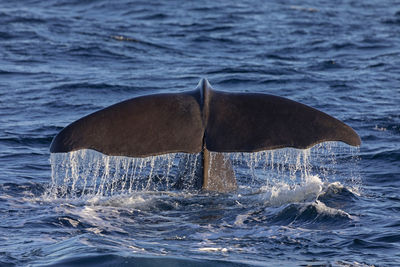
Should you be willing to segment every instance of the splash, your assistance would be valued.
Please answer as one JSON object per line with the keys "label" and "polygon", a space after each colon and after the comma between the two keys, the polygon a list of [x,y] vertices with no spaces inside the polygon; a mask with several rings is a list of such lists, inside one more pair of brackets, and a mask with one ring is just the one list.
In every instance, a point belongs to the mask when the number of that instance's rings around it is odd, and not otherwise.
{"label": "splash", "polygon": [[[189,191],[201,188],[201,183],[202,159],[200,154],[175,153],[143,158],[133,158],[117,156],[107,156],[92,150],[81,150],[73,152],[52,154],[50,159],[52,168],[52,181],[46,195],[51,197],[64,198],[77,198],[122,195],[126,194],[130,195],[136,192],[147,192],[151,191],[166,192],[178,190]],[[349,154],[333,142],[329,142],[304,150],[290,148],[249,153],[223,153],[224,157],[232,163],[240,193],[245,193],[263,192],[265,201],[274,204],[301,199],[307,199],[320,193],[323,182],[341,175],[337,170],[338,160],[342,161],[344,156],[346,160]],[[357,179],[353,177],[348,179],[351,184],[357,184]],[[211,159],[216,156],[217,152],[210,152]]]}

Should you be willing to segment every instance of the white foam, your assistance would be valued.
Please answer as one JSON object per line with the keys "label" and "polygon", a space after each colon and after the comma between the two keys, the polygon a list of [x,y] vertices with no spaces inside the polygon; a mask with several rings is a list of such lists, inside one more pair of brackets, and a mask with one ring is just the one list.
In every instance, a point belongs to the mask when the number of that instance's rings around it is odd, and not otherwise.
{"label": "white foam", "polygon": [[211,252],[215,253],[216,252],[220,252],[224,253],[228,252],[228,249],[223,247],[201,247],[203,248],[198,248],[199,251],[206,252]]}
{"label": "white foam", "polygon": [[241,214],[237,215],[235,220],[234,225],[240,226],[244,225],[244,221],[248,218],[249,218],[249,214]]}
{"label": "white foam", "polygon": [[78,216],[80,221],[92,226],[87,229],[92,232],[97,234],[101,234],[104,230],[108,231],[112,231],[125,232],[121,227],[117,227],[116,224],[113,224],[112,221],[106,220],[99,216],[107,214],[109,218],[112,214],[118,216],[118,212],[114,208],[110,208],[105,211],[105,207],[99,207],[90,205],[86,205],[82,207],[64,207],[63,210],[66,214],[70,214],[74,216],[74,217]]}
{"label": "white foam", "polygon": [[313,175],[306,178],[303,183],[299,184],[291,185],[284,182],[279,182],[271,186],[264,186],[261,188],[262,198],[268,205],[275,206],[279,206],[283,204],[297,202],[311,201],[312,199],[316,199],[321,192],[323,187],[323,183],[317,175]]}

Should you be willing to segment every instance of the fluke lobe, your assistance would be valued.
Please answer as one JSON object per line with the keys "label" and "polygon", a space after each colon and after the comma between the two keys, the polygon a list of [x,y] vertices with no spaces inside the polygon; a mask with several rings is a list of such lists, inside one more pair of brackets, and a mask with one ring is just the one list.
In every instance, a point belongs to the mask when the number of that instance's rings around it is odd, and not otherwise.
{"label": "fluke lobe", "polygon": [[[170,93],[142,96],[121,102],[86,116],[70,124],[58,133],[53,140],[50,149],[51,153],[69,152],[81,149],[92,149],[107,155],[138,157],[144,157],[176,152],[203,153],[203,188],[208,190],[227,191],[235,189],[236,183],[230,163],[222,156],[210,157],[209,151],[216,152],[250,152],[287,147],[304,149],[325,141],[341,141],[353,146],[358,146],[362,143],[356,132],[346,124],[320,111],[300,103],[281,97],[266,94],[246,93],[227,93],[213,90],[206,79],[202,79],[195,90],[182,93]],[[232,179],[221,176],[232,176]]]}

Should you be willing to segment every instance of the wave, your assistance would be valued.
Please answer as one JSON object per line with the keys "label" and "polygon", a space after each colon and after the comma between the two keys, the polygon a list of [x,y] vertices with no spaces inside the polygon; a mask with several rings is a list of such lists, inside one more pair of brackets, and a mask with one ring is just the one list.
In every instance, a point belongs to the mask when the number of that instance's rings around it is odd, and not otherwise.
{"label": "wave", "polygon": [[349,203],[353,203],[358,200],[358,193],[350,188],[344,186],[340,183],[339,182],[335,182],[330,184],[318,195],[317,200],[322,202],[327,205],[331,207],[337,207],[337,208],[349,205]]}
{"label": "wave", "polygon": [[120,50],[111,48],[107,46],[101,46],[101,48],[98,44],[94,43],[88,43],[90,44],[85,44],[75,45],[68,47],[64,53],[68,53],[69,55],[76,56],[82,58],[90,58],[103,59],[107,60],[108,59],[115,60],[119,59],[121,60],[125,60],[130,58],[129,54],[127,54]]}
{"label": "wave", "polygon": [[306,228],[325,228],[327,224],[335,227],[342,228],[344,224],[352,223],[350,222],[354,219],[351,215],[344,211],[340,209],[333,208],[326,206],[322,201],[316,201],[311,203],[297,203],[289,204],[276,214],[272,217],[271,222],[275,224],[284,225],[300,226]]}
{"label": "wave", "polygon": [[400,149],[384,148],[375,148],[377,149],[372,149],[360,155],[360,158],[364,160],[374,160],[375,162],[379,161],[387,163],[395,163],[393,164],[399,163],[400,159]]}
{"label": "wave", "polygon": [[[0,69],[0,75],[19,75],[23,76],[38,75],[47,75],[51,73],[49,72],[45,72],[41,71],[37,72],[31,71],[16,71]],[[36,61],[28,61],[31,62],[31,63]],[[37,62],[42,63],[41,61],[37,61]]]}
{"label": "wave", "polygon": [[123,85],[104,83],[92,83],[82,82],[80,83],[68,83],[55,86],[51,89],[52,91],[63,92],[68,92],[78,90],[92,91],[92,90],[97,92],[99,91],[110,92],[142,92],[146,90],[149,90],[151,88],[143,87],[139,87],[127,85]]}
{"label": "wave", "polygon": [[33,201],[40,199],[46,191],[46,185],[45,185],[41,183],[16,183],[8,182],[6,183],[1,183],[0,186],[0,201],[13,200],[17,199],[14,197],[20,197],[21,195],[26,197]]}
{"label": "wave", "polygon": [[49,145],[54,137],[50,134],[47,136],[23,136],[21,135],[17,137],[0,137],[0,143],[12,146],[15,145],[25,145],[29,146],[42,145]]}

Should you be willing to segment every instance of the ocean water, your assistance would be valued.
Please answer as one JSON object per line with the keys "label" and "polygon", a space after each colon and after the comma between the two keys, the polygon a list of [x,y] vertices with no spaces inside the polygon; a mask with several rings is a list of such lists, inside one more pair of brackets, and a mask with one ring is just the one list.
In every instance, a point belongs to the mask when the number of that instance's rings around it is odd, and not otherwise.
{"label": "ocean water", "polygon": [[[400,0],[333,1],[296,1],[284,0],[262,1],[109,1],[101,0],[9,1],[1,0],[0,5],[0,266],[342,266],[400,266]],[[308,150],[285,149],[255,153],[242,153],[225,155],[232,159],[239,186],[238,192],[221,194],[197,191],[193,186],[193,171],[198,155],[177,154],[141,159],[110,157],[86,150],[65,154],[50,155],[49,148],[52,138],[64,127],[80,117],[123,100],[147,94],[193,90],[202,77],[208,78],[214,89],[231,92],[261,92],[286,97],[319,109],[347,123],[357,131],[363,141],[360,149],[333,142],[319,145]]]}

